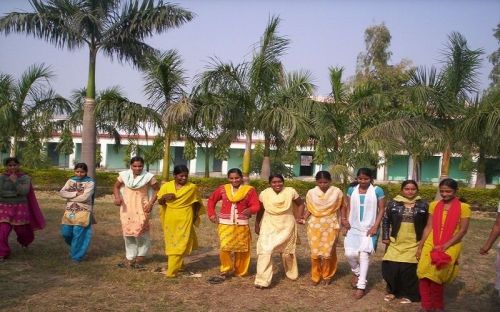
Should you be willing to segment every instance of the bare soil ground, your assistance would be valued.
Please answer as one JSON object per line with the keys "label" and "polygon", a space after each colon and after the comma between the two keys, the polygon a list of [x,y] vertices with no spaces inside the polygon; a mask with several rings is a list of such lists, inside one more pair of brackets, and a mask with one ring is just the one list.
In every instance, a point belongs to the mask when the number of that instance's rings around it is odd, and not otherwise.
{"label": "bare soil ground", "polygon": [[[384,301],[385,287],[380,268],[384,249],[381,244],[370,265],[368,294],[360,300],[353,299],[350,287],[350,270],[343,253],[342,240],[337,249],[339,257],[339,268],[331,286],[312,286],[309,279],[309,254],[304,226],[300,230],[302,243],[298,248],[300,278],[296,281],[288,280],[284,277],[278,257],[274,258],[276,271],[271,289],[261,290],[254,289],[255,257],[252,258],[251,276],[243,278],[233,278],[219,285],[212,285],[207,282],[208,277],[218,274],[218,244],[215,227],[205,218],[197,231],[201,248],[187,259],[187,266],[183,276],[175,279],[166,279],[164,275],[152,272],[159,267],[165,267],[165,256],[163,250],[163,239],[157,213],[153,217],[151,233],[153,246],[144,271],[121,269],[116,265],[124,259],[124,247],[117,207],[113,206],[111,196],[98,198],[96,204],[96,215],[98,222],[94,228],[94,237],[87,258],[81,264],[73,264],[68,255],[68,248],[59,234],[59,225],[64,203],[55,193],[44,192],[37,194],[47,221],[47,228],[37,233],[36,241],[27,249],[21,248],[15,240],[15,235],[11,235],[12,257],[0,265],[0,311],[229,311],[234,310],[251,311],[418,311],[419,303],[403,305],[395,301],[389,303]],[[475,213],[465,240],[461,263],[461,272],[456,281],[446,287],[445,294],[447,311],[500,311],[500,301],[493,287],[495,275],[494,265],[495,255],[493,251],[486,256],[479,255],[477,251],[486,238],[494,221],[493,214]],[[191,277],[190,272],[201,274],[201,277]],[[254,234],[254,245],[257,238]]]}

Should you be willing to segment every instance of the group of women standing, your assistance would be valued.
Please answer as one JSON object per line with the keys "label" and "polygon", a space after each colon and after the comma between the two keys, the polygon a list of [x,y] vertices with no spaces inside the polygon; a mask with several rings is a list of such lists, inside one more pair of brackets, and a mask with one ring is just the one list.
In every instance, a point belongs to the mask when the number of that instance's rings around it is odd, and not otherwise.
{"label": "group of women standing", "polygon": [[[402,303],[421,301],[423,311],[444,310],[443,285],[452,281],[458,274],[458,259],[462,246],[461,241],[467,231],[471,214],[470,207],[456,198],[457,182],[451,179],[443,179],[439,185],[440,200],[427,205],[418,195],[418,184],[412,180],[403,181],[400,193],[385,205],[385,195],[381,188],[373,185],[371,169],[363,168],[358,171],[356,181],[349,187],[345,196],[340,189],[332,185],[331,175],[326,171],[316,173],[316,187],[308,191],[304,202],[294,188],[284,186],[284,177],[277,173],[269,177],[269,187],[258,194],[253,187],[244,184],[242,172],[235,168],[228,171],[228,183],[217,188],[208,199],[208,219],[216,224],[220,245],[220,274],[208,281],[218,283],[231,276],[245,276],[249,273],[252,237],[248,219],[256,214],[255,231],[259,236],[257,243],[257,267],[254,286],[261,289],[271,286],[273,271],[272,254],[280,253],[286,277],[293,280],[298,278],[296,247],[298,240],[298,225],[306,223],[311,262],[311,280],[314,285],[330,283],[337,270],[336,245],[341,231],[345,236],[344,243],[345,255],[352,271],[353,296],[358,300],[365,295],[370,259],[376,249],[382,224],[382,241],[386,246],[382,264],[382,274],[387,284],[386,302],[397,299]],[[114,203],[120,207],[120,217],[125,246],[125,261],[119,266],[140,269],[151,245],[149,234],[149,220],[153,206],[158,199],[160,206],[160,219],[165,241],[165,252],[168,257],[166,277],[175,277],[184,266],[183,258],[198,246],[195,228],[200,222],[200,216],[206,212],[196,185],[188,182],[188,168],[182,165],[174,166],[174,180],[160,186],[154,176],[144,170],[144,160],[140,157],[132,157],[130,169],[120,173],[113,188]],[[5,163],[8,171],[0,176],[0,262],[10,255],[8,236],[13,228],[21,245],[28,246],[34,239],[33,231],[44,227],[44,220],[35,198],[29,177],[19,172],[19,161],[9,157]],[[78,262],[82,260],[89,246],[92,233],[95,181],[87,175],[87,166],[83,163],[75,164],[75,176],[68,180],[59,193],[67,202],[62,220],[61,233],[70,248],[72,261]],[[496,230],[481,252],[486,252],[500,231]],[[221,205],[217,211],[218,201]]]}

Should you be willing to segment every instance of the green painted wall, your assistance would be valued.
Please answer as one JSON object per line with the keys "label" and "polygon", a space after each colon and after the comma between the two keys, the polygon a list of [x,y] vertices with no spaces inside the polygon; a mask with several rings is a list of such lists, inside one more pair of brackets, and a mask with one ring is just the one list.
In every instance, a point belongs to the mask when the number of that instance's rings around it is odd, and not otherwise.
{"label": "green painted wall", "polygon": [[387,164],[387,179],[393,181],[405,181],[408,177],[408,167],[409,155],[394,155],[389,158]]}
{"label": "green painted wall", "polygon": [[112,144],[107,144],[106,149],[106,169],[126,169],[129,167],[125,165],[124,161],[126,153],[126,146],[120,146],[117,151],[116,147]]}
{"label": "green painted wall", "polygon": [[486,162],[486,173],[485,171],[486,179],[486,183],[491,184],[500,184],[500,159],[487,159]]}
{"label": "green painted wall", "polygon": [[461,158],[459,157],[453,157],[450,159],[449,176],[449,177],[459,181],[465,182],[469,182],[470,178],[470,174],[464,171],[460,170],[460,166]]}
{"label": "green painted wall", "polygon": [[229,150],[228,165],[228,170],[232,168],[237,168],[241,169],[242,167],[242,163],[243,159],[244,149],[231,149]]}
{"label": "green painted wall", "polygon": [[440,156],[431,156],[423,161],[422,163],[421,172],[421,181],[424,182],[438,182],[439,180],[439,170]]}
{"label": "green painted wall", "polygon": [[[75,160],[74,158],[75,163],[81,162],[80,161],[81,159],[82,145],[81,143],[76,143],[75,146]],[[75,165],[73,164],[72,164],[70,165]]]}
{"label": "green painted wall", "polygon": [[[196,171],[196,173],[201,174],[203,174],[205,171],[205,154],[203,149],[197,147]],[[209,171],[211,172],[213,167],[213,153],[210,153],[209,167]]]}

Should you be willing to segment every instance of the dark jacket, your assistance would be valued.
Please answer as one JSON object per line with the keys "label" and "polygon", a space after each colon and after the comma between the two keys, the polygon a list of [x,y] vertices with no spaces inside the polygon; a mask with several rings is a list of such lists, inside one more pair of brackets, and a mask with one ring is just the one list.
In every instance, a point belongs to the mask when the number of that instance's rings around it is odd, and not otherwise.
{"label": "dark jacket", "polygon": [[[405,208],[402,202],[393,201],[389,201],[385,210],[384,215],[382,222],[382,231],[383,229],[382,238],[384,240],[389,240],[389,236],[396,238],[403,218],[403,212]],[[420,241],[422,234],[427,222],[428,216],[428,205],[425,201],[417,200],[413,209],[414,224],[416,235],[416,240]]]}

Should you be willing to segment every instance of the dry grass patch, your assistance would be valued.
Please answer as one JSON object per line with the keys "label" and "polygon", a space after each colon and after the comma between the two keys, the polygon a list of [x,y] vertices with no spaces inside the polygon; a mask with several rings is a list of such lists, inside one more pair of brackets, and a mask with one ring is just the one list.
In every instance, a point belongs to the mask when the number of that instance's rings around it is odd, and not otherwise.
{"label": "dry grass patch", "polygon": [[[287,280],[284,276],[277,257],[274,259],[277,265],[272,287],[266,290],[258,290],[253,287],[255,268],[255,257],[252,258],[251,276],[243,278],[233,278],[219,285],[212,285],[207,282],[207,278],[218,273],[218,244],[215,227],[205,218],[197,232],[201,248],[188,258],[185,276],[175,279],[167,279],[161,274],[151,272],[156,268],[165,266],[162,235],[157,214],[153,217],[151,235],[154,243],[147,262],[148,271],[136,271],[121,269],[115,266],[124,259],[124,247],[117,207],[113,205],[111,196],[97,198],[96,215],[98,223],[94,228],[94,237],[87,258],[80,264],[73,264],[68,255],[68,248],[59,234],[59,223],[65,202],[54,193],[45,192],[37,194],[47,221],[46,229],[37,233],[37,239],[29,249],[23,250],[15,241],[15,236],[11,235],[12,258],[0,265],[0,299],[2,311],[222,311],[238,310],[253,311],[417,311],[420,304],[402,305],[396,302],[388,303],[382,300],[385,293],[385,284],[381,277],[380,264],[383,246],[379,246],[370,268],[368,294],[362,299],[357,301],[352,298],[352,291],[349,286],[350,271],[340,245],[337,250],[339,257],[339,269],[332,284],[328,286],[312,286],[309,279],[309,254],[304,226],[300,230],[302,244],[298,248],[300,277],[298,281]],[[475,214],[469,232],[466,237],[459,278],[446,289],[446,306],[449,311],[494,311],[500,302],[493,289],[495,256],[493,252],[486,256],[480,256],[477,251],[486,238],[493,223],[493,215]],[[189,272],[200,273],[202,278],[189,277]],[[254,245],[257,238],[254,234]]]}

